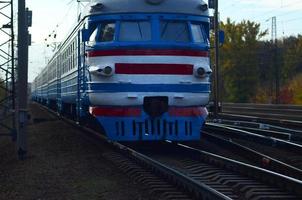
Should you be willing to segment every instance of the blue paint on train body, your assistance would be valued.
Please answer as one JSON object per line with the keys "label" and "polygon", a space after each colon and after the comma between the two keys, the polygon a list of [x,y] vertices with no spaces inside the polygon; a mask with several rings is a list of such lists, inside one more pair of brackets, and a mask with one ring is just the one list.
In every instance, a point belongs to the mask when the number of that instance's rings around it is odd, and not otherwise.
{"label": "blue paint on train body", "polygon": [[144,112],[142,112],[142,115],[138,117],[96,117],[98,121],[102,124],[107,136],[110,140],[119,141],[162,141],[166,140],[175,141],[187,141],[200,140],[201,135],[199,130],[205,121],[205,116],[185,117],[179,117],[171,116],[170,117],[168,113],[164,113],[161,117],[152,118]]}
{"label": "blue paint on train body", "polygon": [[90,93],[106,93],[127,92],[174,92],[179,93],[177,92],[184,93],[209,93],[210,91],[210,84],[205,83],[203,84],[134,84],[122,83],[124,84],[118,83],[88,83],[88,88],[87,92]]}

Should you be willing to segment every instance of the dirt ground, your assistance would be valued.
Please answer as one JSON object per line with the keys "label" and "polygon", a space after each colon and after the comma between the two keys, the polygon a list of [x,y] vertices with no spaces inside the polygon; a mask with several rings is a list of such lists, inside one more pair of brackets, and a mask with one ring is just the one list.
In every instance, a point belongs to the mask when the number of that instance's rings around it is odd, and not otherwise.
{"label": "dirt ground", "polygon": [[66,124],[44,110],[42,110],[35,104],[30,105],[31,117],[31,121],[28,127],[28,155],[26,161],[18,161],[16,152],[15,145],[10,138],[0,138],[0,199],[7,200],[62,200],[87,200],[100,199],[117,200],[121,199],[125,200],[144,199],[150,199],[146,190],[121,173],[111,162],[102,157],[102,154],[111,151],[105,148],[100,148],[90,143],[83,138],[74,127]]}

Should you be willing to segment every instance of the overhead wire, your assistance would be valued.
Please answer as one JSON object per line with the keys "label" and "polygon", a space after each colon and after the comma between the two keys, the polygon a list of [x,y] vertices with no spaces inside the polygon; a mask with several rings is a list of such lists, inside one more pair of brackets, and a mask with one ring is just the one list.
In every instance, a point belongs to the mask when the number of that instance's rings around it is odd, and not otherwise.
{"label": "overhead wire", "polygon": [[71,0],[65,5],[69,6],[66,13],[65,14],[62,18],[56,25],[55,27],[48,35],[44,40],[45,40],[45,42],[49,41],[47,40],[53,37],[55,39],[57,36],[58,29],[59,29],[62,24],[63,24],[66,19],[70,14],[70,12],[73,8],[74,6],[75,5],[71,3],[75,1],[73,0]]}
{"label": "overhead wire", "polygon": [[[262,15],[258,17],[263,17],[263,21],[264,20],[265,20],[268,18],[263,16],[272,15],[270,14],[281,9],[283,9],[287,7],[291,6],[295,4],[301,4],[302,2],[301,0],[297,0],[299,1],[295,1],[295,2],[280,6],[281,7],[275,8],[265,12],[263,15]],[[294,11],[292,11],[287,12],[290,13]],[[258,18],[256,17],[255,17],[256,19]],[[278,16],[280,16],[279,14]]]}
{"label": "overhead wire", "polygon": [[231,4],[225,7],[223,7],[223,9],[224,11],[230,9],[231,8],[232,9],[240,4],[236,4],[241,1],[239,0],[233,0]]}
{"label": "overhead wire", "polygon": [[[297,16],[297,17],[292,16],[292,18],[288,18],[288,17],[284,18],[284,16],[295,15],[299,14],[299,12],[301,12],[302,7],[301,5],[301,9],[299,9],[302,2],[301,0],[296,0],[298,1],[290,2],[285,4],[281,1],[281,5],[276,8],[266,11],[261,14],[252,16],[250,18],[256,22],[261,24],[262,28],[264,25],[265,29],[270,30],[271,28],[271,20],[270,22],[271,17],[268,18],[269,14],[277,18],[279,25],[277,30],[278,32],[279,37],[285,37],[285,36],[290,34],[288,30],[290,30],[283,26],[285,25],[283,24],[288,23],[299,21],[298,20],[302,19],[302,17]],[[248,8],[254,10],[255,10],[255,14],[257,10],[259,13],[262,11],[257,7],[251,8],[252,6]],[[240,1],[236,0],[234,1],[236,2],[230,5],[236,5],[236,6],[240,4]],[[289,7],[292,7],[290,11],[284,12],[286,8],[289,9]],[[269,35],[266,35],[267,39],[269,40]],[[225,8],[221,8],[222,12]],[[230,8],[234,8],[229,6],[227,9]],[[281,23],[282,25],[279,24]]]}

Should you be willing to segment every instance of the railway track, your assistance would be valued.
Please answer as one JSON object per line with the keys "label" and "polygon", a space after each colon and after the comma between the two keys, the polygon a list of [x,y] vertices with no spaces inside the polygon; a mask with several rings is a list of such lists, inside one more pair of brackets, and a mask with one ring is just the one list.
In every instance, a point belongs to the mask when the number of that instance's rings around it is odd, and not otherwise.
{"label": "railway track", "polygon": [[[137,182],[143,184],[151,193],[155,199],[206,199],[229,200],[230,198],[223,194],[202,183],[198,182],[179,172],[136,151],[122,144],[107,140],[105,136],[94,130],[78,124],[68,118],[60,117],[65,122],[82,130],[84,138],[88,140],[95,145],[99,146],[105,145],[112,149],[113,151],[107,154],[103,155],[117,166],[126,174],[132,178]],[[56,113],[46,107],[42,107],[45,109],[58,117]]]}
{"label": "railway track", "polygon": [[219,118],[225,119],[251,121],[255,122],[273,124],[279,126],[283,126],[287,128],[291,128],[295,129],[302,130],[302,106],[290,105],[282,105],[260,104],[226,103],[222,103],[222,112],[219,114]]}
{"label": "railway track", "polygon": [[257,104],[237,103],[223,103],[222,106],[222,111],[223,113],[244,114],[250,114],[253,116],[258,116],[262,118],[268,118],[279,119],[297,121],[302,121],[302,106],[295,105],[291,105],[263,104]]}
{"label": "railway track", "polygon": [[236,120],[232,120],[218,119],[217,121],[215,118],[212,122],[233,128],[243,130],[261,135],[280,139],[300,144],[302,143],[302,131],[282,127],[269,124],[245,121]]}
{"label": "railway track", "polygon": [[265,154],[240,144],[234,141],[223,138],[211,133],[203,131],[202,136],[202,140],[198,142],[187,142],[181,143],[200,150],[205,150],[218,155],[229,158],[249,164],[262,168],[292,177],[297,179],[302,180],[302,170],[285,163],[281,161],[277,158],[273,158]]}
{"label": "railway track", "polygon": [[[159,144],[147,146],[135,146],[131,145],[131,148],[178,171],[201,183],[205,184],[213,189],[218,191],[232,199],[297,199],[302,198],[298,191],[302,188],[302,182],[296,179],[291,178],[269,171],[246,164],[230,159],[226,158],[190,147],[184,145],[167,143],[165,144]],[[287,188],[298,189],[294,192],[286,189]]]}
{"label": "railway track", "polygon": [[[300,153],[302,150],[302,145],[271,137],[259,135],[254,133],[221,125],[213,124],[207,124],[205,130],[206,131],[213,135],[233,142],[244,147],[251,149],[254,151],[262,153],[262,154],[280,161],[294,167],[300,171],[302,168],[302,157]],[[266,161],[271,162],[271,158]]]}
{"label": "railway track", "polygon": [[85,137],[97,145],[109,145],[115,151],[105,156],[114,163],[135,180],[147,186],[156,195],[161,199],[265,199],[269,198],[274,199],[302,199],[302,182],[296,179],[229,159],[190,147],[178,144],[163,142],[138,144],[128,143],[122,144],[108,141],[99,133],[85,127],[80,126],[69,120],[64,119],[69,123],[83,130]]}
{"label": "railway track", "polygon": [[116,164],[125,174],[127,174],[137,182],[145,185],[155,195],[160,199],[206,199],[229,200],[230,198],[222,193],[202,183],[198,182],[184,174],[135,150],[126,145],[120,143],[107,141],[104,137],[97,132],[83,127],[79,127],[85,131],[87,137],[91,139],[94,144],[99,145],[100,139],[104,141],[114,149],[114,152],[104,155],[109,160]]}

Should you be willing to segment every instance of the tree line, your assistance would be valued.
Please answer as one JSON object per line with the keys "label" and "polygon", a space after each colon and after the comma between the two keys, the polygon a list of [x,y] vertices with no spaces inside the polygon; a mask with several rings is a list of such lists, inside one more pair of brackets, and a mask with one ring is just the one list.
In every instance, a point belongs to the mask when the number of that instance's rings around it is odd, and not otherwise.
{"label": "tree line", "polygon": [[219,71],[221,99],[224,102],[261,103],[302,104],[302,35],[295,36],[291,36],[273,41],[264,40],[264,37],[268,35],[268,30],[262,31],[259,24],[248,20],[244,20],[238,23],[232,21],[228,18],[226,22],[221,22],[221,27],[225,32],[225,42],[220,49],[220,67]]}

